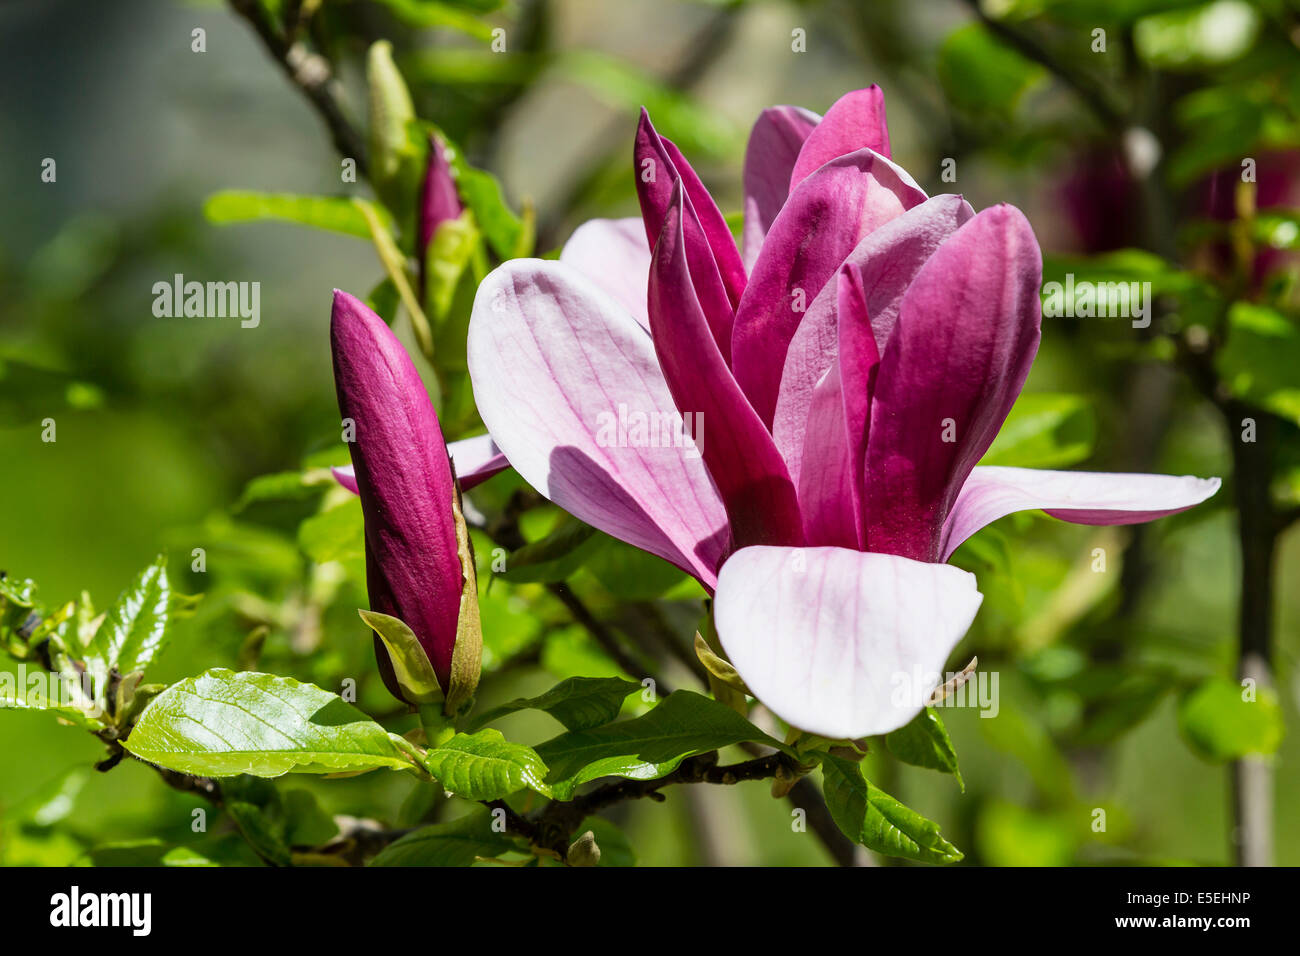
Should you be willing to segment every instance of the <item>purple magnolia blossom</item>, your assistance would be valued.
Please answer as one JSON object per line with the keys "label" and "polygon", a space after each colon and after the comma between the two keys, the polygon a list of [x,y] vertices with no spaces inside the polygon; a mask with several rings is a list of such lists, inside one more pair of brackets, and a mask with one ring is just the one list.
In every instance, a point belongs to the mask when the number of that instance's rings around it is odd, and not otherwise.
{"label": "purple magnolia blossom", "polygon": [[[331,327],[334,372],[341,416],[355,422],[355,439],[349,446],[364,515],[367,585],[372,610],[401,619],[414,633],[428,657],[444,693],[448,690],[463,584],[452,505],[456,487],[439,423],[424,386],[405,349],[382,319],[351,295],[335,291]],[[376,637],[376,652],[387,687],[398,697],[402,697],[383,643]]]}
{"label": "purple magnolia blossom", "polygon": [[[1090,524],[1133,523],[1187,509],[1216,492],[1218,479],[977,467],[1021,390],[1039,343],[1041,255],[1031,227],[1019,210],[1002,204],[977,213],[958,195],[927,196],[890,158],[882,95],[874,87],[843,96],[823,118],[789,106],[764,110],[751,133],[744,171],[746,221],[741,254],[707,190],[678,150],[642,114],[634,152],[643,220],[591,221],[576,231],[558,261],[514,260],[492,272],[477,291],[467,350],[478,408],[495,441],[527,482],[572,514],[691,573],[715,594],[716,629],[732,662],[755,695],[795,727],[835,738],[885,733],[911,720],[932,684],[899,695],[900,682],[939,672],[983,600],[971,574],[943,563],[977,529],[1015,510],[1040,509],[1065,520]],[[689,444],[653,427],[613,442],[603,424],[615,413],[655,423],[668,414],[703,416],[706,440]]]}

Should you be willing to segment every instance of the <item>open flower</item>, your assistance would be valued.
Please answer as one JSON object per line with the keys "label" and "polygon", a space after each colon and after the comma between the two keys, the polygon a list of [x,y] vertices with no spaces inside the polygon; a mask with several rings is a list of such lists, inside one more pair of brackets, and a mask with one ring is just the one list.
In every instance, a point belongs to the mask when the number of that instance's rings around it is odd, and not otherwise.
{"label": "open flower", "polygon": [[[942,563],[974,531],[1015,510],[1040,509],[1071,522],[1122,525],[1184,510],[1214,494],[1218,480],[977,467],[1020,391],[1039,344],[1041,256],[1033,231],[1020,211],[1002,204],[976,214],[959,195],[927,196],[890,157],[882,95],[876,87],[843,96],[823,118],[787,106],[768,109],[757,120],[746,155],[744,252],[739,251],[714,201],[680,152],[642,116],[634,154],[643,221],[593,221],[577,230],[558,261],[516,260],[497,268],[479,288],[470,325],[469,366],[481,416],[510,463],[539,491],[580,519],[686,569],[714,592],[717,632],[733,664],[755,695],[797,728],[837,738],[883,733],[903,725],[919,710],[928,686],[899,697],[899,683],[940,671],[983,600],[971,574]],[[678,414],[708,427],[689,441],[663,423]]]}
{"label": "open flower", "polygon": [[[455,511],[456,487],[439,423],[424,386],[405,349],[384,321],[351,294],[335,291],[330,335],[340,415],[354,424],[355,438],[349,445],[354,470],[351,476],[363,508],[368,593],[372,610],[404,623],[422,649],[443,694],[450,694],[465,582]],[[377,635],[376,652],[385,683],[398,698],[411,698],[411,684],[394,672],[394,659]],[[402,674],[418,669],[428,670],[413,648],[406,647],[397,668]],[[463,668],[477,681],[477,647]]]}

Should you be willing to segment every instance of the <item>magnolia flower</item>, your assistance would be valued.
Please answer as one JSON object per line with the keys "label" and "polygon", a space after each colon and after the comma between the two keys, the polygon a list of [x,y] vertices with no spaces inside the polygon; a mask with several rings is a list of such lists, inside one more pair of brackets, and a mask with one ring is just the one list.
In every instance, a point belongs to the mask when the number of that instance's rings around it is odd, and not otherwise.
{"label": "magnolia flower", "polygon": [[[352,480],[363,509],[368,594],[372,610],[399,620],[411,630],[426,656],[443,694],[449,691],[461,612],[464,580],[454,510],[455,484],[439,423],[424,386],[405,349],[382,319],[351,295],[335,291],[331,327],[334,372],[341,416],[355,424],[355,440],[349,443],[353,466]],[[376,651],[384,681],[395,696],[405,699],[389,653],[377,635]]]}
{"label": "magnolia flower", "polygon": [[[959,195],[928,196],[891,160],[881,92],[874,87],[843,96],[823,118],[788,106],[768,109],[757,119],[745,159],[744,253],[738,249],[714,201],[680,152],[642,116],[634,151],[643,222],[595,220],[577,229],[558,261],[514,260],[493,271],[478,289],[467,350],[477,405],[493,438],[526,481],[576,517],[682,567],[713,593],[717,632],[732,662],[755,696],[795,727],[834,738],[884,733],[908,723],[934,685],[899,688],[939,672],[983,600],[972,575],[944,563],[959,544],[981,527],[1016,510],[1040,509],[1068,521],[1092,524],[1135,523],[1186,509],[1215,493],[1218,480],[977,467],[1020,391],[1039,342],[1041,259],[1034,233],[1020,211],[1002,204],[976,214]],[[655,423],[667,412],[703,416],[706,440],[688,444],[670,429],[644,429],[612,443],[600,423],[617,409]]]}

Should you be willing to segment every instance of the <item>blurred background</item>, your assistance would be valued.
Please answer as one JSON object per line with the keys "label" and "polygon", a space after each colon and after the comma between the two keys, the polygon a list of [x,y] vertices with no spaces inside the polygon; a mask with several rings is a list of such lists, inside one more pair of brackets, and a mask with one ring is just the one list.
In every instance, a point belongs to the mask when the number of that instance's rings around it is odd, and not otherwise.
{"label": "blurred background", "polygon": [[[1288,0],[808,0],[533,0],[432,3],[421,0],[281,0],[263,5],[333,63],[344,113],[365,128],[364,54],[373,39],[389,38],[418,110],[499,179],[509,206],[535,214],[538,254],[552,253],[585,218],[636,214],[630,147],[640,105],[686,153],[728,215],[741,210],[741,163],[750,122],[764,106],[787,102],[822,112],[844,92],[877,82],[885,91],[894,156],[928,192],[962,192],[977,209],[1004,200],[1025,209],[1046,254],[1045,276],[1150,281],[1160,298],[1150,330],[1121,319],[1045,318],[1042,349],[1016,419],[993,452],[1003,464],[1225,476],[1225,487],[1207,506],[1139,530],[1082,528],[1027,514],[1000,522],[958,553],[988,596],[975,629],[956,655],[1000,674],[1000,712],[944,711],[966,783],[872,754],[870,777],[942,826],[970,864],[1233,863],[1233,759],[1262,753],[1273,777],[1272,859],[1300,865],[1300,744],[1291,733],[1300,701],[1300,536],[1283,532],[1300,497],[1300,333],[1296,285],[1300,236],[1300,5]],[[363,675],[362,707],[399,722],[352,609],[365,602],[354,510],[326,481],[254,482],[260,475],[308,475],[348,457],[339,439],[327,334],[331,289],[368,293],[385,275],[369,241],[280,222],[220,223],[207,198],[226,189],[332,196],[370,194],[365,182],[345,183],[330,132],[245,19],[220,2],[13,0],[0,4],[0,177],[8,186],[0,238],[0,569],[35,580],[51,605],[89,591],[103,607],[162,549],[182,590],[207,595],[160,661],[163,680],[244,662],[336,687],[341,675]],[[133,761],[99,774],[102,744],[41,714],[0,712],[0,863],[142,862],[191,839],[192,798],[168,790]],[[758,783],[735,788],[680,787],[666,803],[620,809],[616,820],[640,863],[819,864],[831,858]],[[619,670],[570,618],[538,574],[532,582],[491,584],[484,599],[487,704],[542,690],[561,677]],[[1243,466],[1264,489],[1276,593],[1264,703],[1246,718],[1214,701],[1238,674],[1242,550],[1237,491]],[[685,642],[700,611],[699,589],[609,541],[599,563],[577,571],[571,585],[605,618],[642,610]],[[237,319],[155,317],[152,286],[180,272],[188,279],[261,282],[261,325],[242,329]],[[327,810],[408,825],[446,813],[403,780],[292,781]],[[519,482],[503,474],[470,497],[487,513],[505,506]],[[556,515],[543,507],[526,516],[525,535],[544,535]],[[1257,418],[1261,440],[1242,452],[1240,418]],[[541,739],[546,719],[517,716],[520,737]],[[669,655],[661,664],[679,687],[693,676]],[[206,548],[208,572],[191,572],[193,547]],[[493,28],[505,29],[506,52],[491,51]],[[57,441],[41,441],[44,419],[57,421]],[[479,542],[485,577],[494,544]]]}

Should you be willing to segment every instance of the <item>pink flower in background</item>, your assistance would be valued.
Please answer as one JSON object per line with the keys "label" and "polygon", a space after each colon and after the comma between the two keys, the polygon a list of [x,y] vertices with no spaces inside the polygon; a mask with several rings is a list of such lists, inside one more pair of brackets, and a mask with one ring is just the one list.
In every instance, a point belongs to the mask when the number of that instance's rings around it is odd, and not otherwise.
{"label": "pink flower in background", "polygon": [[[681,153],[642,116],[634,147],[642,220],[592,221],[577,229],[558,261],[514,260],[495,270],[478,289],[467,351],[477,406],[496,444],[529,484],[581,520],[684,568],[714,593],[717,631],[733,664],[759,699],[800,729],[835,737],[883,733],[907,723],[921,705],[894,699],[898,676],[940,671],[983,600],[972,575],[943,563],[975,530],[1013,511],[1035,509],[1081,524],[1124,524],[1185,510],[1216,492],[1218,479],[977,467],[1021,390],[1039,342],[1041,255],[1031,228],[1019,210],[1002,204],[976,214],[960,196],[928,196],[890,158],[882,95],[876,87],[847,94],[823,117],[790,107],[766,109],[755,124],[745,161],[745,222],[743,255],[712,198]],[[612,442],[602,424],[621,409],[652,423],[678,413],[704,421],[703,441],[684,445],[667,429],[648,429]]]}

